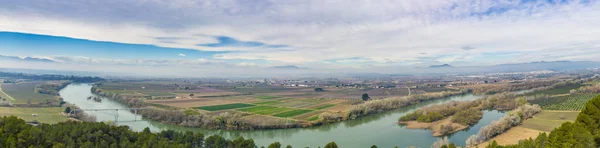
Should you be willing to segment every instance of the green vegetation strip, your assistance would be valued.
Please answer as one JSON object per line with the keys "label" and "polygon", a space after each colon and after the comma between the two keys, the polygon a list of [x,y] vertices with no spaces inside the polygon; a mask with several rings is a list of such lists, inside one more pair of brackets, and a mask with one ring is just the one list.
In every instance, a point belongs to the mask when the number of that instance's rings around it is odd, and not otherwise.
{"label": "green vegetation strip", "polygon": [[319,119],[319,118],[318,114],[317,116],[313,116],[313,117],[306,119],[309,121],[315,121]]}
{"label": "green vegetation strip", "polygon": [[254,107],[246,108],[242,109],[238,109],[239,111],[250,112],[257,112],[259,111],[273,109],[278,107],[270,106],[256,106]]}
{"label": "green vegetation strip", "polygon": [[303,114],[308,113],[313,111],[313,110],[297,109],[298,110],[294,110],[280,113],[273,115],[277,117],[282,117],[286,118],[288,117],[292,117]]}
{"label": "green vegetation strip", "polygon": [[313,109],[320,110],[328,108],[335,106],[334,104],[329,104],[325,105],[319,106],[313,108]]}
{"label": "green vegetation strip", "polygon": [[255,98],[262,99],[273,99],[278,98],[280,97],[274,96],[258,96]]}
{"label": "green vegetation strip", "polygon": [[266,110],[255,112],[255,113],[263,115],[270,115],[276,113],[278,113],[291,110],[293,109],[289,108],[273,108],[275,109]]}
{"label": "green vegetation strip", "polygon": [[567,85],[569,86],[565,86],[551,89],[539,91],[535,91],[530,93],[527,93],[527,95],[537,95],[542,94],[549,95],[566,94],[570,92],[570,90],[579,88],[582,85]]}
{"label": "green vegetation strip", "polygon": [[270,106],[257,106],[255,107],[246,108],[242,109],[237,109],[240,111],[249,112],[264,115],[268,115],[285,111],[292,110],[291,108],[286,108]]}
{"label": "green vegetation strip", "polygon": [[225,110],[232,109],[241,108],[254,106],[256,106],[251,104],[237,103],[232,103],[234,104],[229,104],[219,105],[209,106],[197,107],[195,108],[209,111],[211,111]]}
{"label": "green vegetation strip", "polygon": [[281,103],[281,101],[264,101],[266,102],[261,102],[255,103],[253,104],[264,105],[272,105]]}

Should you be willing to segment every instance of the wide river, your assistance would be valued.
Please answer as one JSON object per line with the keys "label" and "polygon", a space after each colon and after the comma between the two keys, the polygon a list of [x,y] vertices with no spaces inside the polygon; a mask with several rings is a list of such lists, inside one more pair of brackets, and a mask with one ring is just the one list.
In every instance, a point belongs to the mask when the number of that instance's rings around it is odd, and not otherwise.
{"label": "wide river", "polygon": [[[217,134],[227,138],[236,138],[241,136],[245,138],[253,138],[258,147],[267,145],[278,140],[283,145],[291,145],[294,147],[312,147],[310,148],[322,147],[326,144],[332,141],[336,142],[341,148],[365,148],[375,144],[379,147],[386,148],[390,148],[396,146],[403,147],[414,146],[424,148],[428,148],[439,137],[433,137],[430,131],[424,130],[407,129],[396,124],[399,117],[414,110],[425,106],[442,103],[453,100],[472,100],[482,97],[468,94],[466,95],[450,97],[422,103],[354,120],[308,128],[285,129],[273,130],[239,131],[221,130],[210,130],[177,126],[155,122],[144,119],[140,120],[140,116],[136,116],[128,111],[110,111],[88,112],[88,113],[96,116],[99,121],[114,121],[117,113],[119,121],[117,125],[126,125],[135,130],[140,131],[147,127],[156,132],[162,130],[189,131],[200,132],[206,135]],[[85,99],[93,95],[90,90],[92,86],[89,84],[71,84],[60,91],[60,95],[68,102],[76,105],[83,109],[106,109],[127,108],[127,106],[103,97],[101,103]],[[489,124],[494,120],[501,118],[505,113],[497,111],[484,111],[484,116],[477,124],[466,130],[461,131],[449,136],[450,141],[463,146],[465,145],[465,141],[469,136],[477,133],[481,127]]]}

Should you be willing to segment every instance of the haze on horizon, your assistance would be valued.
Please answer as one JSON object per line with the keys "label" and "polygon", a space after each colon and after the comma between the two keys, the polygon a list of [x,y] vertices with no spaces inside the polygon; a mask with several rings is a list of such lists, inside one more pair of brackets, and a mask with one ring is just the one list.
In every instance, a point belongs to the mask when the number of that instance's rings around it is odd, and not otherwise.
{"label": "haze on horizon", "polygon": [[600,61],[600,2],[592,0],[565,1],[505,0],[484,1],[468,0],[433,1],[412,0],[392,1],[290,1],[178,0],[174,1],[120,0],[93,1],[4,0],[0,12],[0,67],[102,72],[168,76],[234,76],[329,75],[353,73],[407,73],[430,72],[419,68],[447,64],[458,67],[471,67],[542,61]]}

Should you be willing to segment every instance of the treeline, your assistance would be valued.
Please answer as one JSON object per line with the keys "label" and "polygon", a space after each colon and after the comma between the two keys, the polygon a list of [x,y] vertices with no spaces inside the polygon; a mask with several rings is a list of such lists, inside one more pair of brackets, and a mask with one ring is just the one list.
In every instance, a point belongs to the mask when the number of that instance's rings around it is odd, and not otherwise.
{"label": "treeline", "polygon": [[68,81],[56,81],[54,82],[45,82],[41,84],[37,85],[36,84],[35,91],[36,93],[52,95],[59,96],[59,91],[64,88],[72,82]]}
{"label": "treeline", "polygon": [[597,84],[588,86],[581,87],[577,89],[574,89],[570,91],[570,94],[591,94],[600,93],[600,83]]}
{"label": "treeline", "polygon": [[475,85],[472,87],[468,87],[472,92],[474,94],[493,94],[497,93],[514,91],[525,90],[542,87],[548,87],[560,82],[562,82],[559,80],[547,80],[543,81],[528,81],[520,83],[513,83],[493,84],[479,85]]}
{"label": "treeline", "polygon": [[317,121],[319,124],[323,124],[339,122],[345,120],[350,120],[369,115],[399,108],[420,103],[422,102],[454,96],[459,95],[466,94],[467,92],[465,89],[460,91],[447,91],[436,93],[431,93],[415,95],[404,97],[391,98],[375,100],[368,101],[363,104],[358,105],[350,109],[346,113],[340,112],[333,113],[327,112],[320,115],[320,119]]}
{"label": "treeline", "polygon": [[567,122],[563,124],[558,128],[555,129],[548,134],[544,133],[539,134],[537,138],[533,139],[532,138],[520,141],[519,143],[514,145],[500,146],[494,141],[489,144],[486,148],[515,148],[528,147],[551,148],[562,148],[566,147],[577,148],[588,148],[599,147],[600,141],[600,96],[596,96],[591,100],[587,102],[585,107],[579,114],[574,123]]}
{"label": "treeline", "polygon": [[504,132],[513,127],[520,125],[525,120],[542,111],[539,105],[532,105],[526,104],[516,109],[511,111],[506,115],[500,119],[491,123],[491,124],[484,127],[479,130],[478,134],[472,136],[468,138],[466,142],[468,146],[473,146],[486,141]]}
{"label": "treeline", "polygon": [[[110,125],[100,122],[82,122],[70,121],[53,124],[41,124],[37,126],[29,125],[25,121],[14,116],[8,117],[0,117],[0,147],[17,148],[31,147],[74,148],[135,148],[139,147],[180,148],[256,148],[257,146],[253,139],[246,139],[242,137],[233,140],[229,140],[217,135],[213,135],[208,137],[200,133],[186,132],[177,132],[170,130],[153,133],[147,128],[140,132],[131,131],[128,126],[118,126]],[[274,142],[267,147],[272,148],[281,148],[280,142]],[[327,148],[337,148],[338,146],[333,142],[324,146]],[[289,145],[285,148],[292,148]]]}
{"label": "treeline", "polygon": [[[57,80],[69,80],[76,83],[89,83],[93,82],[104,81],[105,79],[98,77],[82,76],[64,75],[44,74],[40,75],[32,74],[18,73],[0,72],[0,77],[4,77],[12,79],[18,79],[39,80],[52,80],[50,81]],[[9,82],[11,81],[7,79]]]}

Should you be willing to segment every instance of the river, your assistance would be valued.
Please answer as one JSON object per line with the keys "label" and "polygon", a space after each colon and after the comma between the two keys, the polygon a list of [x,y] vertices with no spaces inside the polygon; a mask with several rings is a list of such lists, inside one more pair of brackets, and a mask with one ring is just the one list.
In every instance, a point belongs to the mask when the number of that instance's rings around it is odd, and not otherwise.
{"label": "river", "polygon": [[[430,130],[424,130],[408,129],[396,124],[399,117],[414,110],[424,106],[443,103],[452,100],[473,100],[481,97],[468,94],[466,95],[449,97],[444,99],[439,99],[401,108],[383,113],[369,116],[354,120],[308,128],[246,131],[212,130],[184,127],[156,122],[144,119],[140,120],[140,116],[137,116],[127,111],[114,111],[88,112],[97,117],[98,121],[114,121],[117,112],[119,120],[138,121],[134,122],[117,122],[118,125],[124,125],[128,126],[133,130],[140,131],[148,126],[154,132],[163,130],[188,131],[200,132],[206,135],[218,134],[226,138],[236,138],[241,136],[245,138],[253,138],[255,142],[258,146],[267,146],[273,142],[278,141],[284,145],[291,145],[294,147],[312,147],[310,148],[322,147],[326,144],[332,141],[336,142],[340,147],[347,148],[365,148],[375,144],[379,147],[383,147],[390,148],[396,146],[403,147],[414,146],[427,148],[438,139],[432,136]],[[60,95],[68,102],[76,105],[83,109],[129,108],[127,106],[103,97],[101,102],[95,102],[86,98],[93,95],[90,90],[92,84],[71,84],[60,91]],[[450,141],[463,146],[465,145],[465,141],[469,136],[477,133],[480,128],[502,117],[505,113],[497,111],[484,111],[484,116],[477,124],[470,128],[456,133],[449,136]]]}

